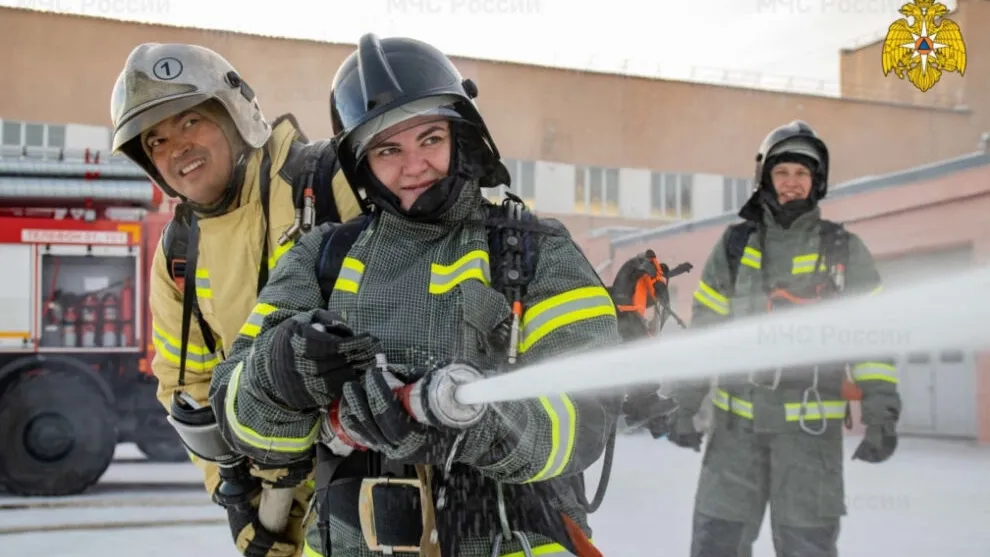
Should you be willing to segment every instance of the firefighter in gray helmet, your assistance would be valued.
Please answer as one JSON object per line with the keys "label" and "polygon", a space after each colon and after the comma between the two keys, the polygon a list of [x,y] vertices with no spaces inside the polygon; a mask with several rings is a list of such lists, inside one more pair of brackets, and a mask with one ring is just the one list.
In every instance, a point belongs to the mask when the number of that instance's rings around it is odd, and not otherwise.
{"label": "firefighter in gray helmet", "polygon": [[[208,409],[208,387],[213,368],[228,351],[254,308],[259,288],[267,281],[268,271],[293,244],[299,230],[304,230],[305,190],[313,193],[315,210],[308,213],[313,222],[347,220],[361,213],[359,198],[339,171],[330,141],[309,143],[290,113],[269,122],[263,114],[255,92],[229,62],[215,52],[197,45],[148,43],[137,46],[128,57],[112,91],[113,151],[124,153],[147,173],[166,194],[182,201],[159,242],[153,259],[150,294],[155,356],[150,367],[158,380],[158,398],[176,424],[176,402],[191,398]],[[306,481],[312,467],[270,470],[254,465],[250,473],[266,486],[293,490],[296,501],[283,537],[265,531],[259,522],[257,510],[231,504],[218,497],[220,462],[190,448],[203,472],[207,490],[226,507],[235,544],[243,554],[271,557],[303,554],[303,518],[313,491]],[[195,277],[186,275],[178,261],[188,261],[190,253],[195,255]],[[189,241],[193,229],[199,237],[195,244]]]}
{"label": "firefighter in gray helmet", "polygon": [[228,361],[219,365],[211,389],[212,404],[226,408],[220,421],[227,441],[256,460],[283,467],[317,452],[317,521],[307,537],[309,547],[329,557],[365,557],[384,551],[435,557],[554,555],[601,557],[591,540],[581,473],[601,455],[615,415],[615,402],[605,397],[556,395],[489,405],[462,405],[451,396],[457,386],[489,374],[522,373],[535,361],[620,343],[614,304],[591,265],[560,223],[534,216],[514,201],[496,206],[483,197],[482,188],[508,183],[495,144],[473,101],[478,91],[440,50],[418,40],[365,35],[338,71],[331,91],[331,115],[343,172],[376,203],[371,215],[303,237],[278,265],[255,310],[260,327],[238,341]]}
{"label": "firefighter in gray helmet", "polygon": [[[860,400],[866,434],[851,458],[877,464],[889,458],[897,446],[896,426],[901,407],[895,367],[878,346],[878,356],[863,361],[830,363],[796,369],[753,370],[748,375],[718,377],[711,392],[714,414],[700,474],[693,522],[691,557],[749,557],[769,502],[774,546],[779,557],[834,557],[841,518],[845,514],[843,470],[843,426],[849,419],[849,400]],[[693,327],[702,327],[770,311],[783,311],[842,295],[875,293],[882,281],[869,251],[858,236],[821,217],[818,202],[827,195],[829,155],[826,145],[805,122],[795,121],[770,131],[756,157],[755,192],[739,213],[745,221],[728,227],[708,257],[692,306]],[[670,419],[668,439],[677,445],[699,451],[703,436],[692,421],[712,385],[708,382],[676,385],[672,393],[680,406]],[[774,350],[774,342],[795,342],[793,335],[763,339],[753,350]]]}

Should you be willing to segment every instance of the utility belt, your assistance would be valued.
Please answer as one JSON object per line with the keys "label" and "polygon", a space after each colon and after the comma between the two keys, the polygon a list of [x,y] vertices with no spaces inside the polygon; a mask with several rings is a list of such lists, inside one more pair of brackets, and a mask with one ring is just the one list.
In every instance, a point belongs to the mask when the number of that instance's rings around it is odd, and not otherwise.
{"label": "utility belt", "polygon": [[[496,490],[494,482],[476,473],[455,475],[448,490],[438,490],[431,473],[422,473],[429,467],[384,466],[377,453],[356,452],[347,457],[335,456],[323,444],[317,444],[316,493],[314,499],[324,556],[333,555],[330,527],[331,516],[337,526],[360,531],[369,550],[384,554],[403,553],[432,557],[460,554],[456,547],[469,538],[495,539],[490,555],[506,557],[561,557],[578,555],[563,520],[553,520],[560,512],[550,506],[549,486],[501,486],[509,494],[503,497]],[[580,543],[591,543],[585,537]]]}
{"label": "utility belt", "polygon": [[[841,397],[842,384],[846,373],[843,369],[821,369],[815,366],[803,370],[789,370],[786,377],[782,369],[749,373],[746,381],[718,385],[712,396],[713,406],[723,412],[716,413],[716,418],[729,428],[741,425],[747,429],[761,433],[778,433],[801,432],[817,436],[826,433],[830,422],[837,422],[851,428],[849,402]],[[791,397],[782,393],[795,393]]]}

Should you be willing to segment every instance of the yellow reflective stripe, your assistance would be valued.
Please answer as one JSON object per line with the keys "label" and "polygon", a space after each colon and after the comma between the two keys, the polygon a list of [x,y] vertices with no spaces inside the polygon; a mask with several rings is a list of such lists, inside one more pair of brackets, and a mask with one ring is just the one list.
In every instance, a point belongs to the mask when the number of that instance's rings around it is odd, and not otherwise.
{"label": "yellow reflective stripe", "polygon": [[429,294],[441,294],[446,293],[465,280],[474,279],[481,281],[485,286],[490,285],[490,277],[489,256],[487,252],[482,250],[475,250],[468,253],[450,265],[431,264],[431,276],[429,288]]}
{"label": "yellow reflective stripe", "polygon": [[802,408],[804,419],[822,420],[821,410],[824,409],[825,414],[824,419],[836,419],[840,420],[845,418],[846,410],[846,402],[839,400],[829,400],[827,401],[822,401],[822,409],[815,401],[810,401],[806,404],[802,403],[789,403],[785,404],[785,409],[786,421],[799,421],[802,416]]}
{"label": "yellow reflective stripe", "polygon": [[[753,410],[752,403],[738,397],[730,396],[724,389],[717,389],[712,398],[713,405],[721,410],[732,413],[747,419],[753,419]],[[786,421],[800,421],[803,407],[804,411],[804,419],[822,419],[819,405],[815,402],[810,402],[806,404],[800,402],[784,404],[785,416]],[[846,402],[841,400],[827,400],[821,402],[825,412],[825,419],[835,419],[840,420],[845,418]]]}
{"label": "yellow reflective stripe", "polygon": [[[153,324],[152,342],[157,353],[162,355],[169,362],[177,366],[181,365],[181,342],[166,333],[156,325]],[[191,372],[199,372],[204,373],[210,371],[220,360],[216,354],[209,351],[206,347],[189,343],[187,344],[186,369]]]}
{"label": "yellow reflective stripe", "polygon": [[[531,548],[532,550],[531,554],[534,556],[549,557],[574,557],[574,555],[561,545],[557,543],[550,543],[541,545]],[[505,554],[502,554],[501,557],[525,557],[526,554],[522,551]],[[589,539],[589,542],[593,543],[593,539]]]}
{"label": "yellow reflective stripe", "polygon": [[576,431],[576,412],[572,401],[564,394],[551,397],[541,396],[540,401],[551,422],[551,449],[545,465],[537,474],[530,478],[526,482],[542,481],[554,478],[563,473],[573,453]]}
{"label": "yellow reflective stripe", "polygon": [[364,263],[356,259],[349,257],[345,257],[343,261],[333,289],[336,291],[341,291],[356,294],[364,272],[365,267]]}
{"label": "yellow reflective stripe", "polygon": [[574,289],[551,297],[536,304],[525,311],[522,318],[522,329],[519,352],[523,353],[533,347],[538,341],[559,328],[585,320],[608,315],[615,316],[616,312],[614,304],[606,289],[600,286],[593,286]]}
{"label": "yellow reflective stripe", "polygon": [[196,272],[195,281],[196,292],[197,296],[206,299],[212,298],[212,293],[208,269],[197,268]]}
{"label": "yellow reflective stripe", "polygon": [[746,246],[740,261],[741,264],[758,270],[761,269],[762,259],[762,255],[760,251],[752,247]]}
{"label": "yellow reflective stripe", "polygon": [[881,285],[873,289],[869,294],[870,295],[874,295],[879,293],[883,291],[883,286]]}
{"label": "yellow reflective stripe", "polygon": [[[155,336],[160,336],[163,342],[173,345],[177,348],[181,348],[181,342],[178,338],[171,335],[157,325],[157,323],[153,323],[153,332]],[[206,355],[213,356],[209,349],[202,345],[198,345],[190,343],[187,346],[187,353],[191,354]]]}
{"label": "yellow reflective stripe", "polygon": [[235,406],[240,377],[244,364],[243,360],[237,364],[230,379],[225,404],[225,415],[232,433],[246,445],[265,451],[283,453],[301,453],[309,450],[315,442],[319,433],[320,423],[317,419],[312,429],[306,437],[296,438],[274,437],[267,437],[244,425],[238,421]]}
{"label": "yellow reflective stripe", "polygon": [[293,247],[294,241],[289,240],[286,244],[277,246],[268,260],[268,265],[269,269],[274,268],[277,264],[278,260],[288,251]]}
{"label": "yellow reflective stripe", "polygon": [[727,392],[722,389],[717,389],[712,398],[713,405],[718,408],[724,411],[733,413],[745,418],[753,419],[752,408],[752,403],[739,398],[730,396]]}
{"label": "yellow reflective stripe", "polygon": [[880,362],[862,362],[853,366],[852,371],[853,378],[855,382],[866,381],[883,381],[898,384],[897,368],[893,365]]}
{"label": "yellow reflective stripe", "polygon": [[304,542],[303,555],[305,557],[324,557],[324,555],[314,549],[309,545],[308,541]]}
{"label": "yellow reflective stripe", "polygon": [[245,323],[240,330],[239,334],[252,338],[256,337],[260,331],[264,318],[278,309],[273,305],[262,303],[258,303],[252,311]]}
{"label": "yellow reflective stripe", "polygon": [[[792,275],[813,273],[815,269],[815,264],[818,260],[819,254],[808,254],[796,256],[792,260]],[[824,261],[819,266],[819,271],[825,271],[826,267]]]}
{"label": "yellow reflective stripe", "polygon": [[708,308],[720,315],[729,315],[729,303],[727,299],[705,283],[704,281],[699,281],[699,287],[694,294],[694,298]]}

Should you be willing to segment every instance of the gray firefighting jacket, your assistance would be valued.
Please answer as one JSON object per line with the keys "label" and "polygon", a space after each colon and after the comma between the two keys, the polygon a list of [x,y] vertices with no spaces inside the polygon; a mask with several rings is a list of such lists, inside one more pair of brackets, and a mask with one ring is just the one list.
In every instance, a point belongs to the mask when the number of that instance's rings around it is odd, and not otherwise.
{"label": "gray firefighting jacket", "polygon": [[[850,362],[848,369],[841,364],[781,373],[774,396],[763,396],[766,391],[756,386],[772,386],[778,377],[774,370],[756,370],[756,375],[745,378],[719,378],[711,399],[716,410],[729,413],[734,420],[764,432],[799,431],[802,423],[812,430],[840,425],[846,416],[847,403],[842,397],[842,377],[850,377],[862,392],[862,420],[864,424],[883,424],[901,412],[896,370],[892,360],[880,357],[870,361]],[[820,250],[821,215],[818,207],[796,219],[789,229],[785,229],[765,210],[762,224],[766,227],[765,240],[758,231],[751,234],[738,268],[734,289],[729,283],[731,274],[725,248],[729,229],[715,245],[706,262],[692,305],[692,327],[701,327],[768,311],[768,296],[764,287],[764,266],[769,287],[785,287],[792,292],[808,292],[822,280],[822,274],[816,273],[815,266]],[[887,331],[862,331],[851,328],[831,330],[806,330],[799,327],[762,331],[758,350],[772,350],[775,343],[809,342],[809,335],[816,335],[815,343],[874,343],[878,354],[886,357],[896,351],[897,334]],[[845,295],[876,293],[881,289],[881,280],[871,254],[859,237],[848,231],[848,259],[845,271]],[[695,384],[672,389],[682,409],[679,414],[682,418],[696,413],[709,389]],[[802,403],[805,390],[815,385],[822,404],[811,394],[808,405]]]}
{"label": "gray firefighting jacket", "polygon": [[[416,223],[388,213],[379,214],[359,236],[343,263],[327,308],[342,314],[356,332],[369,332],[380,340],[390,364],[422,367],[437,358],[457,358],[483,371],[494,370],[500,357],[489,348],[491,335],[510,315],[510,305],[503,295],[491,288],[482,195],[477,187],[468,186],[439,224]],[[210,394],[214,408],[223,408],[222,428],[229,442],[250,458],[270,465],[283,465],[299,459],[317,442],[322,413],[290,408],[276,395],[268,359],[275,326],[289,318],[308,322],[313,309],[326,306],[315,272],[325,227],[300,239],[278,264],[226,362],[217,365]],[[591,535],[570,478],[582,472],[602,454],[611,418],[605,406],[593,397],[559,396],[498,404],[498,412],[488,412],[485,420],[468,432],[457,460],[502,483],[559,482],[555,504]],[[620,344],[614,305],[588,261],[559,222],[540,219],[559,233],[541,236],[538,265],[524,301],[520,349],[522,365],[574,351]],[[358,529],[331,518],[333,557],[371,555]],[[460,556],[491,555],[490,539],[462,539]],[[324,408],[331,403],[324,382],[312,379],[315,373],[303,373],[312,397]],[[562,551],[543,536],[531,536],[531,544],[549,546],[540,551]],[[296,370],[313,370],[315,366],[297,351]],[[516,542],[504,544],[503,555],[521,549]],[[314,527],[309,546],[319,548]],[[497,457],[490,449],[498,445]]]}

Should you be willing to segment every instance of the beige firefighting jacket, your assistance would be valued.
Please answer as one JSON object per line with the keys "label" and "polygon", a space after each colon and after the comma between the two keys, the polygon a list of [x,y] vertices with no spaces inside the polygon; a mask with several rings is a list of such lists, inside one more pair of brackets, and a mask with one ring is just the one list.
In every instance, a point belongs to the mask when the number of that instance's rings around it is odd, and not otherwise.
{"label": "beige firefighting jacket", "polygon": [[[185,385],[183,389],[203,405],[209,405],[208,392],[213,368],[228,352],[255,305],[258,271],[260,264],[264,223],[259,184],[259,175],[263,152],[259,148],[249,157],[240,197],[231,210],[220,216],[199,220],[199,246],[195,280],[198,304],[215,340],[218,353],[209,353],[195,317],[191,321],[187,352]],[[181,343],[182,291],[169,276],[162,244],[158,243],[152,266],[150,302],[155,353],[151,368],[159,383],[157,397],[168,411],[177,386]],[[287,158],[292,142],[302,136],[291,118],[276,121],[271,137],[266,146],[271,156],[270,201],[269,211],[271,222],[268,233],[269,268],[273,268],[281,255],[291,247],[292,243],[279,246],[278,239],[294,222],[294,207],[291,185],[278,174]],[[338,173],[330,185],[339,215],[346,221],[361,213],[358,200],[343,175]],[[212,494],[219,483],[217,466],[192,459],[204,471],[206,489]],[[296,497],[302,504],[308,500],[312,487],[301,487]],[[289,533],[293,541],[302,539],[302,531]]]}

